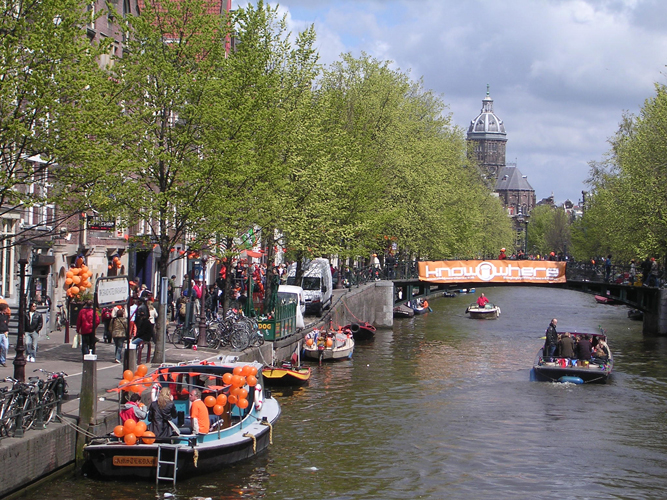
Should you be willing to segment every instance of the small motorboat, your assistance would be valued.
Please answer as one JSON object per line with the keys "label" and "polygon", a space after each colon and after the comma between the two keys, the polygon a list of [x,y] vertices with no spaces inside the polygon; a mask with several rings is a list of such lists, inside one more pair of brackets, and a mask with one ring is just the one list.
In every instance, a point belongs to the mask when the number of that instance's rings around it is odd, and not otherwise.
{"label": "small motorboat", "polygon": [[569,332],[575,340],[584,334],[592,337],[592,344],[596,345],[601,340],[607,344],[607,356],[600,358],[593,357],[590,361],[583,361],[575,359],[554,357],[548,358],[543,356],[543,347],[539,348],[533,367],[531,377],[536,380],[578,384],[589,383],[605,383],[610,376],[613,369],[613,358],[611,350],[608,346],[606,334],[602,331],[597,334]]}
{"label": "small motorboat", "polygon": [[160,367],[147,378],[153,382],[152,389],[157,392],[162,388],[169,387],[173,395],[179,422],[190,413],[189,393],[194,389],[200,389],[212,423],[207,434],[192,434],[191,430],[171,424],[173,429],[171,437],[157,439],[153,433],[146,431],[145,421],[133,422],[132,430],[127,420],[123,425],[118,425],[111,434],[93,438],[83,451],[92,473],[108,479],[140,479],[167,480],[175,484],[177,480],[209,472],[219,472],[234,463],[254,457],[272,444],[273,426],[280,416],[280,404],[264,389],[263,366],[257,362],[245,363],[216,364],[204,361],[199,363]]}
{"label": "small motorboat", "polygon": [[636,320],[643,320],[644,312],[638,309],[629,309],[627,313],[629,319]]}
{"label": "small motorboat", "polygon": [[443,297],[449,298],[453,298],[457,296],[457,294],[454,290],[453,292],[446,291],[445,293],[444,291]]}
{"label": "small motorboat", "polygon": [[404,304],[400,304],[402,305],[395,306],[393,310],[393,318],[410,318],[415,315],[415,311],[410,307]]}
{"label": "small motorboat", "polygon": [[309,381],[311,374],[311,367],[302,366],[300,360],[301,343],[299,342],[295,351],[292,355],[290,360],[277,364],[266,366],[262,372],[266,385],[275,386],[304,385]]}
{"label": "small motorboat", "polygon": [[611,297],[608,296],[596,295],[594,297],[597,302],[603,304],[614,305],[619,304],[619,302]]}
{"label": "small motorboat", "polygon": [[373,339],[375,334],[376,330],[375,326],[367,322],[362,323],[352,323],[343,327],[343,331],[350,331],[356,341],[362,341],[369,340]]}
{"label": "small motorboat", "polygon": [[351,359],[355,345],[352,334],[343,332],[342,330],[334,332],[328,332],[324,329],[320,330],[315,329],[307,334],[304,349],[304,357],[310,359],[320,361],[333,361],[347,359]]}
{"label": "small motorboat", "polygon": [[480,307],[477,303],[473,303],[468,306],[465,313],[469,315],[471,319],[495,319],[499,317],[501,313],[500,307],[495,305],[491,303],[487,303],[484,307]]}
{"label": "small motorboat", "polygon": [[415,315],[420,315],[432,311],[426,299],[417,299],[410,301],[406,304],[413,309]]}

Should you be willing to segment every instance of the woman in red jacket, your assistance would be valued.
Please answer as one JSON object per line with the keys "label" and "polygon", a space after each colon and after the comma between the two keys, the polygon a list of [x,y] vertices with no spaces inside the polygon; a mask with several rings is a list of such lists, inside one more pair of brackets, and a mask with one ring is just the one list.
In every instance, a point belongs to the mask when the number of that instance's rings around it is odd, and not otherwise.
{"label": "woman in red jacket", "polygon": [[[79,313],[77,320],[76,330],[81,336],[81,347],[83,355],[89,354],[89,351],[95,354],[95,331],[100,322],[100,318],[99,314],[93,314],[93,304],[92,300],[89,300],[84,303],[84,308]],[[93,317],[94,319],[94,326],[93,323]]]}

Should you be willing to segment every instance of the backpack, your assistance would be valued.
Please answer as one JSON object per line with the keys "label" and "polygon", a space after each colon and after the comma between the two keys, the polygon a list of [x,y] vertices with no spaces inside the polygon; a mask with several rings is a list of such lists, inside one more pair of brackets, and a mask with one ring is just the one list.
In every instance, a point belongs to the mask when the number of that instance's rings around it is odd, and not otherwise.
{"label": "backpack", "polygon": [[179,307],[179,314],[181,317],[185,317],[186,315],[186,307],[187,307],[185,302],[181,302],[180,306]]}
{"label": "backpack", "polygon": [[110,320],[112,317],[112,313],[111,309],[107,308],[104,308],[102,311],[101,318],[102,316],[102,320]]}

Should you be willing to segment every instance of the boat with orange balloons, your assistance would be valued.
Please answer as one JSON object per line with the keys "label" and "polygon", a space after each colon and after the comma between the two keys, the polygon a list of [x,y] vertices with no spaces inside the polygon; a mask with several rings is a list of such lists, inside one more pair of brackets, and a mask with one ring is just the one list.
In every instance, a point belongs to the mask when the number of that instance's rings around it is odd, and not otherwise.
{"label": "boat with orange balloons", "polygon": [[[259,363],[226,363],[218,364],[205,362],[161,367],[150,374],[141,370],[142,364],[134,373],[127,369],[117,391],[145,393],[145,397],[168,386],[178,416],[171,424],[173,431],[171,437],[159,439],[150,431],[150,424],[146,421],[126,420],[123,425],[116,426],[111,434],[93,438],[84,450],[91,474],[107,478],[138,478],[173,481],[202,473],[221,470],[226,466],[255,456],[272,444],[273,426],[280,416],[280,405],[264,387],[263,366]],[[190,415],[190,395],[196,388],[201,392],[201,399],[209,412],[210,428],[208,433],[194,435],[184,419]]]}
{"label": "boat with orange balloons", "polygon": [[304,347],[304,357],[318,361],[350,359],[354,351],[355,343],[351,332],[340,329],[337,331],[327,331],[325,328],[320,330],[316,329],[307,334]]}

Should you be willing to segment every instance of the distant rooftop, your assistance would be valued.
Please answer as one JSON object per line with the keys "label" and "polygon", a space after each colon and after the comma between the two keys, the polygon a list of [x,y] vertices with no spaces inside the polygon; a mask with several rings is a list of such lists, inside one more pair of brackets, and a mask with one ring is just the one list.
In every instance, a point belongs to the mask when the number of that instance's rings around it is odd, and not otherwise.
{"label": "distant rooftop", "polygon": [[495,191],[535,191],[529,183],[526,176],[523,175],[517,167],[506,167],[499,169],[498,178],[495,187]]}

